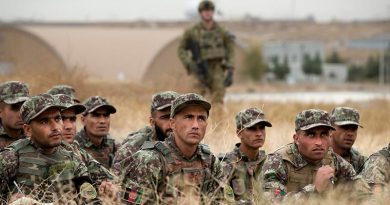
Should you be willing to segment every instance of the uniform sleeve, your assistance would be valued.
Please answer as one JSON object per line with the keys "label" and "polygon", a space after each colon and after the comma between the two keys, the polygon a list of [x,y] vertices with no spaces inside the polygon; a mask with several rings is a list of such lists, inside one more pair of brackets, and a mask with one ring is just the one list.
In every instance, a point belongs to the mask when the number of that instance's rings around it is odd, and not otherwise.
{"label": "uniform sleeve", "polygon": [[234,66],[235,61],[234,60],[234,46],[235,38],[233,34],[229,31],[225,29],[224,30],[224,43],[226,51],[226,66],[231,67],[233,68]]}
{"label": "uniform sleeve", "polygon": [[123,174],[123,170],[126,170],[128,165],[129,165],[129,160],[132,158],[128,158],[128,157],[137,152],[140,148],[140,147],[135,139],[139,138],[138,135],[135,135],[125,143],[121,145],[117,152],[116,153],[113,162],[112,170],[113,170],[115,174],[119,176]]}
{"label": "uniform sleeve", "polygon": [[344,159],[338,155],[334,155],[336,156],[336,163],[337,161],[336,167],[335,174],[337,182],[345,183],[346,182],[355,180],[356,174],[354,167]]}
{"label": "uniform sleeve", "polygon": [[389,162],[384,156],[380,155],[373,155],[369,157],[364,166],[364,168],[361,175],[367,182],[370,186],[377,184],[384,185],[388,184],[390,180],[390,169],[389,171],[390,164]]}
{"label": "uniform sleeve", "polygon": [[178,50],[178,56],[180,60],[187,70],[188,68],[189,70],[189,66],[192,60],[188,50],[187,47],[188,46],[187,43],[190,38],[191,38],[190,31],[191,30],[186,30],[183,35],[181,39],[180,40]]}
{"label": "uniform sleeve", "polygon": [[278,154],[270,154],[269,156],[264,163],[262,171],[261,177],[263,181],[263,189],[265,193],[265,196],[271,200],[280,200],[287,194],[287,190],[285,185],[287,184],[288,175],[287,174],[287,168],[283,161],[282,157]]}
{"label": "uniform sleeve", "polygon": [[0,191],[2,195],[7,192],[8,192],[8,185],[12,184],[12,179],[15,177],[18,166],[18,159],[17,154],[13,151],[7,150],[3,150],[0,154]]}
{"label": "uniform sleeve", "polygon": [[112,180],[114,179],[114,175],[107,169],[103,166],[89,154],[89,153],[82,149],[80,149],[80,153],[85,161],[84,161],[88,170],[88,172],[93,182],[94,182],[98,185],[100,185],[103,181],[108,180]]}
{"label": "uniform sleeve", "polygon": [[152,151],[148,150],[140,150],[133,155],[133,159],[128,171],[127,171],[123,181],[124,196],[123,198],[126,203],[133,204],[143,204],[147,203],[156,202],[157,198],[156,194],[157,192],[158,184],[161,184],[162,180],[162,168],[163,164],[158,154]]}

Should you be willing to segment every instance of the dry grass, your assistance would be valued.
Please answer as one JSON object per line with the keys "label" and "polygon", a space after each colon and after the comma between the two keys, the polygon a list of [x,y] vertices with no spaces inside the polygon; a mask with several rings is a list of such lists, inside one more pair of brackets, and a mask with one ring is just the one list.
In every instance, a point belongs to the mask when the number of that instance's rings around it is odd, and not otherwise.
{"label": "dry grass", "polygon": [[[73,86],[77,91],[77,96],[82,100],[92,95],[100,95],[106,97],[111,103],[117,107],[118,112],[111,117],[111,133],[117,140],[121,141],[128,133],[136,130],[142,127],[148,123],[151,96],[154,92],[161,91],[157,88],[149,87],[127,83],[119,83],[87,82],[83,80],[86,75],[82,68],[74,68],[72,72],[60,73],[56,71],[45,70],[45,72],[38,72],[27,71],[5,76],[0,76],[0,82],[12,80],[19,80],[29,84],[31,94],[36,94],[47,91],[50,87],[59,84],[68,84]],[[217,120],[212,111],[207,133],[204,142],[209,145],[214,153],[224,152],[229,151],[238,140],[235,134],[235,114],[242,109],[250,107],[258,107],[264,110],[268,119],[272,122],[273,127],[267,129],[267,136],[264,148],[268,153],[283,145],[292,141],[292,137],[294,129],[294,119],[296,114],[302,110],[310,108],[318,108],[330,111],[335,105],[331,104],[295,103],[276,103],[257,101],[250,102],[244,101],[242,102],[226,102],[223,109],[224,113],[222,117],[217,117],[222,120]],[[390,114],[390,105],[388,101],[382,100],[376,100],[367,102],[351,102],[341,105],[353,107],[359,110],[361,114],[361,122],[365,128],[359,129],[358,138],[355,145],[365,154],[368,155],[382,147],[387,145],[390,141],[390,132],[388,128],[388,122]],[[185,92],[189,90],[178,90],[171,88],[179,92]]]}

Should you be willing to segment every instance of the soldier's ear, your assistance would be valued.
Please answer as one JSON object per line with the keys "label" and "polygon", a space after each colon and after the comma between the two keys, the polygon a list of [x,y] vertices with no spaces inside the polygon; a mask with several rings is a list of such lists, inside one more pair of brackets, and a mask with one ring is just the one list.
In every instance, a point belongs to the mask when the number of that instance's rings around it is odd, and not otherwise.
{"label": "soldier's ear", "polygon": [[170,118],[170,126],[172,130],[175,130],[175,119],[174,118]]}
{"label": "soldier's ear", "polygon": [[24,134],[29,138],[31,138],[32,134],[32,130],[31,125],[27,124],[24,124],[23,126]]}
{"label": "soldier's ear", "polygon": [[150,117],[149,120],[151,126],[154,127],[155,125],[155,121],[153,117]]}
{"label": "soldier's ear", "polygon": [[294,142],[295,144],[299,144],[298,141],[299,136],[298,135],[296,132],[293,136]]}

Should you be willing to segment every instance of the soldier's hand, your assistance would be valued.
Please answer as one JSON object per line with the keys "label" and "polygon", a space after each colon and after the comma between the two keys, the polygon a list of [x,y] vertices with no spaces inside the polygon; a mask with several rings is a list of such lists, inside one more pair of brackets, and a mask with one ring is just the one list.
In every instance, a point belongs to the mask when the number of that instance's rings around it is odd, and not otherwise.
{"label": "soldier's hand", "polygon": [[313,183],[315,186],[318,193],[321,193],[326,190],[328,186],[331,182],[333,180],[334,174],[334,169],[328,165],[327,165],[319,168],[317,172],[314,180]]}
{"label": "soldier's hand", "polygon": [[99,187],[99,194],[101,198],[108,198],[111,202],[112,200],[116,201],[119,200],[119,196],[117,194],[119,193],[119,189],[116,185],[111,182],[107,181],[103,181]]}
{"label": "soldier's hand", "polygon": [[25,195],[21,193],[14,193],[16,194],[12,194],[10,197],[8,202],[10,203],[22,198],[26,196]]}
{"label": "soldier's hand", "polygon": [[231,86],[233,83],[233,68],[229,67],[227,70],[227,72],[224,82],[224,86],[227,87]]}

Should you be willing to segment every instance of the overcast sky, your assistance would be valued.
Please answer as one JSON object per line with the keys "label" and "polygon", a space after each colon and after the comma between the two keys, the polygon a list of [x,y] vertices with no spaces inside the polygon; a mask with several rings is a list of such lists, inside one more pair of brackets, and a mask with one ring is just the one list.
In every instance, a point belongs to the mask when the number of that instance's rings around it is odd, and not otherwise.
{"label": "overcast sky", "polygon": [[[99,21],[103,20],[112,21],[149,20],[161,20],[165,21],[174,20],[183,20],[187,18],[188,13],[196,14],[196,9],[198,0],[0,0],[0,21],[26,20],[47,21]],[[217,6],[220,11],[219,19],[237,19],[241,18],[247,14],[265,19],[291,19],[304,18],[310,15],[314,16],[317,21],[344,20],[348,21],[355,20],[390,19],[390,0],[216,0]]]}

